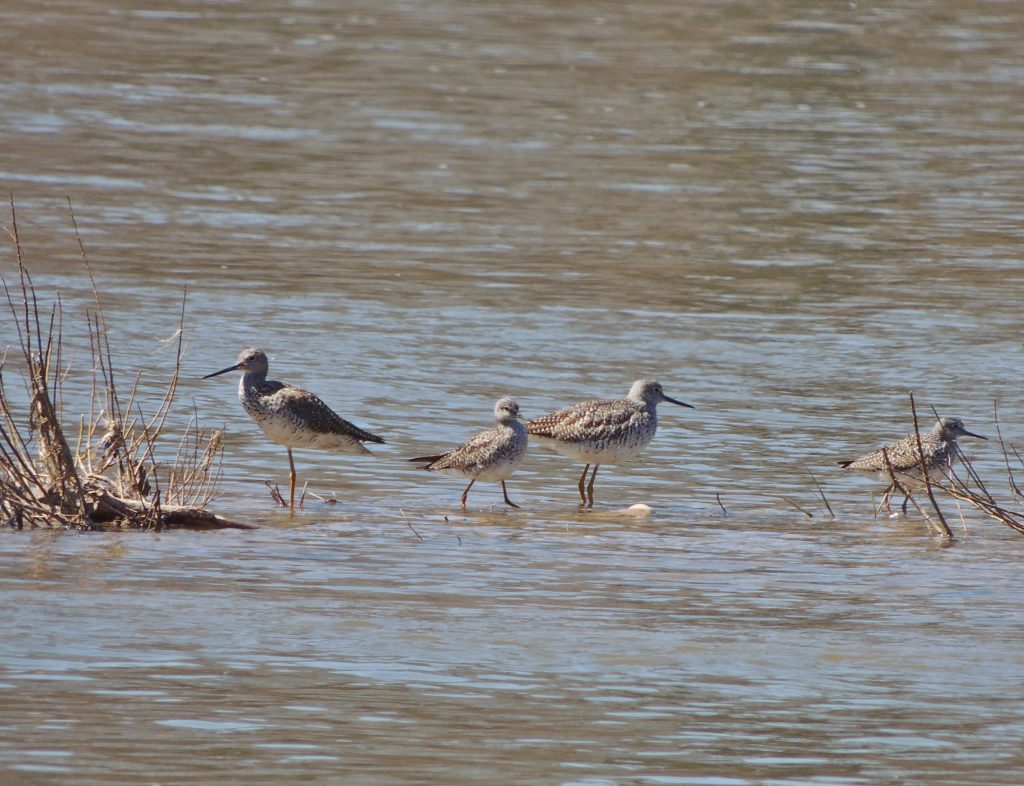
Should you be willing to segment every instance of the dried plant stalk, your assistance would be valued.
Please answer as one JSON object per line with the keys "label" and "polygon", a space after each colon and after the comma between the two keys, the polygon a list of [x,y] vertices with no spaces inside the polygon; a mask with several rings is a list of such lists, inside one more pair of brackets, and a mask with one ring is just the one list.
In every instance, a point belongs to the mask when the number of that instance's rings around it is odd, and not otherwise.
{"label": "dried plant stalk", "polygon": [[249,527],[222,518],[207,510],[220,477],[221,434],[199,428],[194,417],[189,421],[172,461],[159,459],[180,378],[184,348],[186,294],[182,298],[173,370],[154,415],[146,417],[139,402],[142,373],[136,375],[125,402],[116,386],[108,331],[99,294],[72,211],[71,216],[97,308],[85,319],[93,363],[88,414],[78,419],[76,447],[73,451],[62,424],[62,390],[71,370],[63,367],[63,314],[59,296],[45,319],[23,255],[12,196],[9,234],[16,252],[18,283],[14,288],[2,283],[8,309],[14,318],[28,396],[27,411],[20,413],[4,388],[8,351],[0,360],[0,515],[8,526],[40,526],[85,529],[116,527],[158,528],[177,527]]}
{"label": "dried plant stalk", "polygon": [[1006,443],[1003,439],[998,414],[998,407],[994,403],[994,414],[997,436],[1006,469],[1010,503],[1003,503],[998,500],[975,469],[970,459],[961,455],[961,463],[970,484],[954,471],[950,473],[949,483],[938,486],[944,493],[957,500],[971,505],[985,514],[1017,532],[1024,534],[1024,513],[1019,486],[1014,472],[1011,454],[1019,465],[1024,468],[1019,451],[1011,444]]}
{"label": "dried plant stalk", "polygon": [[[999,419],[998,407],[994,402],[993,409],[998,443],[1001,448],[1011,503],[1004,503],[999,501],[979,474],[970,459],[960,451],[958,455],[962,471],[958,472],[952,461],[948,467],[944,467],[945,481],[934,480],[929,474],[924,473],[924,484],[932,506],[939,518],[939,526],[931,520],[906,488],[908,497],[929,522],[947,539],[952,540],[953,536],[942,514],[935,496],[936,490],[957,501],[966,503],[1017,532],[1024,534],[1024,499],[1014,471],[1014,463],[1024,470],[1024,460],[1017,449],[1003,440]],[[911,392],[910,399],[922,473],[926,470],[924,461],[915,403]],[[937,419],[939,414],[933,410]]]}
{"label": "dried plant stalk", "polygon": [[914,424],[914,432],[916,441],[918,464],[921,471],[927,494],[939,521],[938,526],[929,518],[929,524],[937,528],[942,537],[952,541],[953,535],[935,498],[933,491],[933,482],[929,472],[923,447],[919,424],[913,392],[909,394],[911,408]]}

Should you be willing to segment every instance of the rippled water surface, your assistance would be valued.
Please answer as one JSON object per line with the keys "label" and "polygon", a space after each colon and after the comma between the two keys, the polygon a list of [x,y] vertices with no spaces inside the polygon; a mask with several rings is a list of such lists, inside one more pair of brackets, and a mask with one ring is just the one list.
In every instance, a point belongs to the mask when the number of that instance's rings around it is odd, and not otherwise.
{"label": "rippled water surface", "polygon": [[[1013,3],[559,2],[123,2],[12,0],[4,5],[0,182],[14,197],[25,258],[46,301],[60,290],[72,371],[66,383],[68,412],[88,399],[88,342],[81,324],[93,298],[68,214],[69,197],[111,326],[115,364],[128,381],[143,368],[142,402],[154,401],[170,368],[184,289],[189,347],[174,431],[194,416],[228,433],[218,512],[261,525],[256,531],[84,534],[0,531],[0,782],[16,784],[707,784],[1020,784],[1024,777],[1019,534],[946,502],[957,541],[945,548],[916,517],[873,517],[880,484],[834,466],[910,429],[908,393],[994,438],[996,400],[1003,438],[1024,442],[1020,334],[1024,89],[1019,37],[1024,11]],[[521,510],[505,509],[497,486],[479,483],[460,512],[461,481],[411,469],[404,458],[446,448],[489,425],[495,398],[513,395],[528,418],[580,399],[619,397],[643,374],[697,409],[662,404],[658,437],[634,464],[601,468],[593,512],[577,509],[578,465],[535,448],[508,485]],[[296,451],[307,504],[291,519],[274,508],[263,481],[287,485],[287,457],[243,415],[231,376],[200,381],[252,344],[268,350],[272,376],[313,389],[343,415],[388,440],[368,458]],[[997,443],[963,440],[981,473],[1000,488],[1005,472]],[[16,261],[8,243],[1,266],[8,282]],[[641,501],[651,516],[624,512]]]}

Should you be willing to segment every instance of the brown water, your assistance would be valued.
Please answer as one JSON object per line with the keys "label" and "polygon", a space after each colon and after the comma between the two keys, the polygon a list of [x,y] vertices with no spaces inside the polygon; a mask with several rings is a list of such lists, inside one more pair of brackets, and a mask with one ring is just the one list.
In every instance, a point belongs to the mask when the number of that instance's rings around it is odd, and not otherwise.
{"label": "brown water", "polygon": [[[947,507],[959,540],[943,549],[916,518],[873,518],[874,479],[843,476],[833,465],[909,430],[908,393],[992,437],[995,399],[1006,439],[1024,442],[1019,375],[1024,124],[1023,9],[1012,3],[475,3],[179,2],[175,4],[8,0],[0,39],[0,183],[17,198],[19,228],[40,292],[61,291],[69,326],[92,299],[65,208],[69,194],[110,318],[118,367],[166,373],[184,285],[191,338],[178,428],[196,411],[229,434],[219,512],[265,525],[255,532],[79,535],[0,533],[0,784],[708,784],[1018,784],[1024,781],[1024,684],[1018,575],[1024,540],[996,523]],[[576,465],[536,449],[508,485],[521,510],[506,510],[494,485],[475,486],[466,515],[457,510],[462,482],[411,470],[401,459],[454,444],[489,423],[494,399],[512,394],[529,417],[582,398],[619,396],[643,373],[698,409],[662,406],[659,436],[637,463],[601,470],[594,513],[577,511]],[[312,388],[344,415],[388,439],[370,458],[297,451],[299,477],[338,505],[312,501],[292,520],[274,511],[262,481],[287,482],[287,458],[244,417],[229,377],[199,382],[250,344],[268,349],[273,376]],[[965,441],[987,478],[1002,477],[998,445]],[[636,501],[654,508],[648,519],[619,512]],[[819,478],[837,519],[830,519],[809,473]]]}

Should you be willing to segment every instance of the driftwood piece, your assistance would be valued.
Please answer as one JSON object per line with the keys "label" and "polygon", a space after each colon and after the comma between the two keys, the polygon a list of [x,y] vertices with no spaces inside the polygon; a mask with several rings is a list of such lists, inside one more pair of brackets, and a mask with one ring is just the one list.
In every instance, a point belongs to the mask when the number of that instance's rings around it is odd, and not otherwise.
{"label": "driftwood piece", "polygon": [[138,519],[145,520],[150,528],[210,530],[217,529],[257,529],[255,525],[247,524],[223,518],[203,508],[191,506],[171,505],[152,506],[135,500],[120,498],[103,491],[95,503],[96,507],[90,516],[91,521],[101,525],[116,522],[128,522]]}

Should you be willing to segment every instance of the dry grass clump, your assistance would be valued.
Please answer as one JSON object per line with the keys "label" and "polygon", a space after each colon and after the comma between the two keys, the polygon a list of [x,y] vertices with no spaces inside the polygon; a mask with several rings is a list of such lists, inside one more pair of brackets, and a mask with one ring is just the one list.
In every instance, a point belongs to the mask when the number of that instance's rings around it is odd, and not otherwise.
{"label": "dry grass clump", "polygon": [[0,522],[6,526],[86,529],[132,528],[136,529],[246,527],[207,511],[220,476],[221,432],[199,428],[193,416],[167,462],[157,456],[170,440],[165,425],[174,404],[180,375],[183,348],[184,299],[177,338],[174,368],[155,413],[147,417],[139,400],[141,374],[137,374],[125,398],[116,386],[104,314],[80,236],[78,242],[97,306],[86,318],[92,361],[88,413],[81,415],[69,440],[62,411],[64,388],[72,379],[72,369],[64,363],[63,313],[59,295],[48,309],[41,307],[23,255],[12,198],[9,234],[16,252],[18,281],[11,287],[5,279],[1,284],[17,335],[17,349],[28,402],[19,407],[7,394],[5,373],[12,358],[9,347],[0,358]]}

